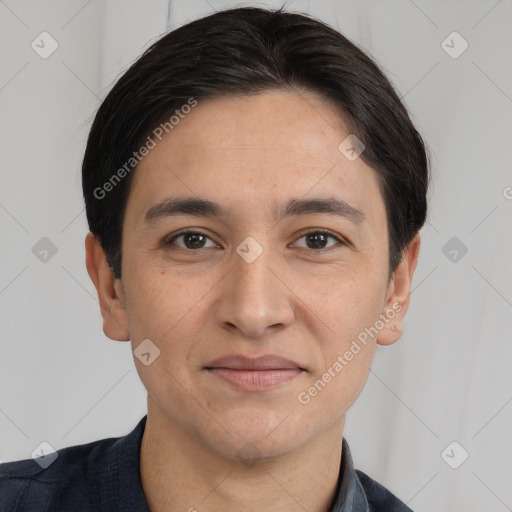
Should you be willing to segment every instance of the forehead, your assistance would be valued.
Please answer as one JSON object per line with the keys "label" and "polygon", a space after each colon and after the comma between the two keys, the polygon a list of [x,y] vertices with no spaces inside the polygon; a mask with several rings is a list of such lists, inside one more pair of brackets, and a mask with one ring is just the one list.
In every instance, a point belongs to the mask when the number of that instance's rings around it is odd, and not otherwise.
{"label": "forehead", "polygon": [[[350,131],[339,108],[318,98],[314,93],[306,92],[268,91],[263,93],[246,96],[223,97],[199,101],[198,108],[180,122],[179,130],[175,130],[177,144],[184,148],[193,146],[206,149],[209,153],[216,150],[236,149],[243,150],[247,153],[253,148],[255,154],[261,149],[265,149],[261,154],[283,151],[291,158],[295,155],[296,159],[306,157],[314,158],[318,163],[332,161],[332,155],[338,156],[338,144]],[[183,153],[179,156],[193,158],[197,155]],[[192,141],[188,139],[193,131]],[[325,152],[329,146],[331,151]]]}
{"label": "forehead", "polygon": [[361,210],[364,196],[370,199],[365,208],[384,208],[378,204],[380,195],[374,171],[360,158],[350,162],[340,151],[339,146],[351,133],[340,109],[311,93],[299,92],[272,91],[250,96],[221,97],[202,101],[173,128],[139,164],[134,177],[129,200],[138,208],[137,217],[143,215],[142,208],[149,207],[172,195],[185,195],[211,199],[224,204],[243,207],[283,204],[291,198],[325,195],[332,196],[333,191],[338,191],[340,197]]}

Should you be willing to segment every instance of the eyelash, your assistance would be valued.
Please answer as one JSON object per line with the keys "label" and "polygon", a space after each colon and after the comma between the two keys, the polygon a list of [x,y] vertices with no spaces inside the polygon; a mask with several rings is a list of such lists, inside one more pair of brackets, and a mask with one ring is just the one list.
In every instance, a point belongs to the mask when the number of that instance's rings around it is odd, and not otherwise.
{"label": "eyelash", "polygon": [[[342,238],[336,235],[329,231],[325,230],[313,230],[300,234],[302,235],[296,240],[299,240],[313,234],[318,234],[325,235],[336,240],[342,247],[348,245],[346,241]],[[186,235],[195,234],[203,236],[211,240],[211,238],[205,233],[199,230],[187,230],[174,235],[164,241],[164,245],[167,246],[173,245],[176,240],[181,237]],[[305,247],[300,248],[317,253],[322,253],[328,251],[334,247],[335,245],[320,249],[313,249]],[[179,248],[188,252],[193,252],[197,253],[208,248],[190,249],[178,246]]]}

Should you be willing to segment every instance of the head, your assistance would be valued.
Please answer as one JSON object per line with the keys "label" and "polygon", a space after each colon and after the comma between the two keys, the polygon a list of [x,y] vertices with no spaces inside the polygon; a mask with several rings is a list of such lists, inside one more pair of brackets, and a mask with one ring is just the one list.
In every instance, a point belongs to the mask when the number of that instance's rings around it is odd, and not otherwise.
{"label": "head", "polygon": [[[387,345],[400,339],[419,247],[419,230],[425,221],[428,166],[424,145],[397,94],[374,61],[334,29],[308,16],[253,8],[240,8],[216,13],[178,28],[152,45],[116,83],[100,107],[92,126],[83,163],[83,188],[90,231],[86,239],[87,269],[98,291],[105,334],[113,340],[130,341],[134,350],[146,339],[157,356],[148,366],[136,358],[138,372],[148,392],[150,410],[220,455],[233,458],[250,442],[265,458],[288,454],[342,425],[345,413],[365,385],[376,343]],[[252,392],[227,382],[213,368],[217,359],[239,354],[248,358],[271,354],[292,361],[299,370],[283,383]]]}

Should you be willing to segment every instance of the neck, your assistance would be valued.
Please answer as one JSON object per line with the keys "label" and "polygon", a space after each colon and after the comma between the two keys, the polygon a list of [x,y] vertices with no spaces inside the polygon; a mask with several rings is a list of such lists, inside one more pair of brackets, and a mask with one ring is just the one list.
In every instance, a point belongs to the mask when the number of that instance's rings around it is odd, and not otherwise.
{"label": "neck", "polygon": [[172,423],[165,414],[152,400],[148,398],[148,415],[141,446],[140,469],[143,488],[151,512],[173,512],[177,511],[200,512],[221,511],[232,512],[247,509],[249,504],[251,511],[280,512],[302,512],[306,510],[314,512],[328,512],[334,499],[339,474],[344,417],[321,436],[300,449],[281,457],[265,458],[254,462],[235,460],[219,455],[190,432]]}

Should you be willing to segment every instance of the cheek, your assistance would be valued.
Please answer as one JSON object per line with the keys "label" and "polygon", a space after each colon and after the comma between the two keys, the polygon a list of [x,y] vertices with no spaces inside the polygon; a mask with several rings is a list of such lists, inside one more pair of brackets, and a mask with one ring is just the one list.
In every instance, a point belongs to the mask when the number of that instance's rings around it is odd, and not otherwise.
{"label": "cheek", "polygon": [[379,317],[380,309],[376,303],[369,302],[367,297],[360,297],[360,301],[353,301],[354,294],[350,300],[338,301],[338,307],[330,309],[330,330],[323,339],[322,354],[323,366],[317,376],[324,375],[327,382],[334,382],[330,387],[351,396],[363,386],[370,368],[376,343],[374,334],[369,329]]}
{"label": "cheek", "polygon": [[194,316],[194,310],[208,291],[214,285],[206,278],[199,280],[181,278],[178,272],[164,270],[157,266],[152,267],[142,263],[138,268],[129,274],[129,289],[127,289],[127,313],[131,333],[135,334],[134,338],[148,338],[163,341],[175,331],[180,329],[182,324],[187,323],[187,317]]}
{"label": "cheek", "polygon": [[375,322],[382,310],[385,300],[385,295],[387,284],[384,269],[380,269],[375,262],[360,263],[357,268],[353,265],[335,269],[325,275],[311,272],[305,272],[296,278],[293,289],[297,296],[310,312],[309,319],[319,328],[323,330],[326,335],[318,338],[330,346],[341,349],[346,341],[356,336],[361,330]]}
{"label": "cheek", "polygon": [[378,319],[382,309],[382,299],[375,286],[364,286],[359,280],[354,280],[350,284],[346,282],[314,302],[317,333],[315,331],[317,363],[313,368],[308,380],[296,397],[298,404],[307,408],[307,414],[311,417],[323,418],[320,423],[330,424],[340,419],[355,401],[365,385],[371,366],[376,344],[376,338],[370,329]]}
{"label": "cheek", "polygon": [[186,378],[184,369],[191,364],[196,364],[204,347],[198,345],[198,340],[207,339],[212,326],[212,301],[222,277],[222,273],[201,271],[184,273],[178,269],[162,268],[162,265],[150,265],[142,263],[128,275],[129,279],[129,286],[127,290],[127,314],[133,350],[145,339],[150,339],[161,350],[158,362],[174,375]]}
{"label": "cheek", "polygon": [[138,272],[130,283],[130,289],[128,293],[127,311],[133,350],[144,340],[148,339],[158,347],[158,357],[148,366],[135,358],[138,373],[148,392],[153,395],[171,398],[179,410],[187,396],[181,397],[180,390],[190,387],[190,377],[187,368],[198,339],[205,335],[201,332],[206,326],[205,311],[208,290],[214,286],[214,282],[207,279],[182,279],[168,271],[163,271],[159,268],[148,268],[142,272]]}
{"label": "cheek", "polygon": [[331,421],[339,419],[355,400],[363,388],[369,373],[376,343],[374,332],[370,330],[379,318],[384,304],[386,281],[383,272],[376,272],[374,267],[369,266],[363,271],[347,271],[336,273],[337,281],[321,282],[311,277],[301,279],[298,288],[298,295],[307,298],[307,304],[310,311],[309,316],[313,323],[310,329],[314,332],[316,357],[317,364],[313,366],[308,385],[301,389],[302,395],[298,396],[298,402],[311,408],[311,412],[315,410],[325,415],[327,410]]}

